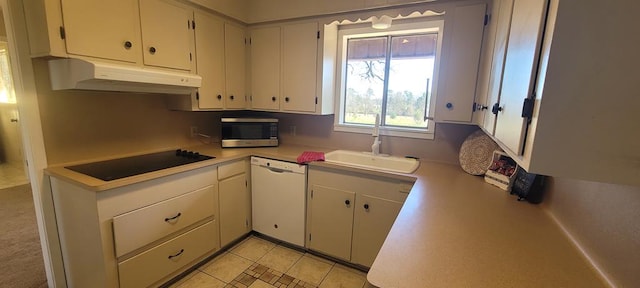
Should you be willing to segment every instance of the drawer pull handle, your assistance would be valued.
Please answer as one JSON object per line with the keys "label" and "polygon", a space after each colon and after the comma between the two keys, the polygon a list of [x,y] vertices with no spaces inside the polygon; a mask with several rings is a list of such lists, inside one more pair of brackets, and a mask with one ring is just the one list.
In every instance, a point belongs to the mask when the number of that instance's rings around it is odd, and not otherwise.
{"label": "drawer pull handle", "polygon": [[178,213],[178,214],[174,216],[169,218],[165,218],[164,220],[165,222],[169,222],[173,220],[175,220],[181,216],[181,213]]}
{"label": "drawer pull handle", "polygon": [[184,249],[182,249],[176,254],[168,256],[169,261],[170,260],[176,257],[179,257],[184,251]]}

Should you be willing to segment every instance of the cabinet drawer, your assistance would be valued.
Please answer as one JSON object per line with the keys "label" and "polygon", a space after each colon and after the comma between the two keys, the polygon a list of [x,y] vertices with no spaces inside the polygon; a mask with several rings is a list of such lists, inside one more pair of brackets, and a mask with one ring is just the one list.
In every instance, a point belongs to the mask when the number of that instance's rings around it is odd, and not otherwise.
{"label": "cabinet drawer", "polygon": [[139,209],[113,217],[113,223],[116,257],[119,257],[170,234],[178,231],[210,216],[214,215],[215,207],[216,203],[214,186],[210,186],[176,197]]}
{"label": "cabinet drawer", "polygon": [[214,221],[210,221],[196,228],[125,261],[118,263],[120,287],[146,287],[160,280],[216,248],[214,239],[216,236]]}
{"label": "cabinet drawer", "polygon": [[224,179],[238,174],[245,173],[246,171],[246,161],[244,160],[240,160],[242,161],[238,161],[227,164],[220,165],[218,168],[218,180]]}

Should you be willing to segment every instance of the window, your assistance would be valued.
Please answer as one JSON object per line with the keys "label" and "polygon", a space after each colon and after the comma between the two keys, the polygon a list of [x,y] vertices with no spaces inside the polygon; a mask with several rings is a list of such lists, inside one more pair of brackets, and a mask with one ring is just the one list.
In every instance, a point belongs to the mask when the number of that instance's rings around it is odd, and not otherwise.
{"label": "window", "polygon": [[12,104],[16,103],[16,99],[15,95],[10,67],[9,59],[9,55],[7,47],[7,42],[0,42],[0,103],[8,103]]}
{"label": "window", "polygon": [[372,127],[375,123],[376,114],[380,115],[380,134],[420,138],[433,138],[434,123],[430,120],[433,114],[430,108],[436,92],[437,75],[443,22],[439,20],[407,24],[395,24],[390,30],[381,32],[368,27],[364,28],[344,29],[339,31],[339,55],[341,71],[339,79],[340,97],[335,129],[339,131],[370,133]]}

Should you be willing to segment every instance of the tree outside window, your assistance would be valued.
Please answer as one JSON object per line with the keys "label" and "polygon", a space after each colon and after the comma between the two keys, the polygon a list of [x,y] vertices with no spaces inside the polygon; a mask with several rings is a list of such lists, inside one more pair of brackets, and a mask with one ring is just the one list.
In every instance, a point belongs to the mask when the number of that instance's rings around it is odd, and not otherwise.
{"label": "tree outside window", "polygon": [[408,35],[394,35],[360,38],[355,37],[348,39],[347,46],[344,105],[344,123],[372,125],[375,121],[375,114],[381,114],[381,126],[416,128],[426,129],[428,125],[427,118],[432,87],[438,33],[423,33]]}

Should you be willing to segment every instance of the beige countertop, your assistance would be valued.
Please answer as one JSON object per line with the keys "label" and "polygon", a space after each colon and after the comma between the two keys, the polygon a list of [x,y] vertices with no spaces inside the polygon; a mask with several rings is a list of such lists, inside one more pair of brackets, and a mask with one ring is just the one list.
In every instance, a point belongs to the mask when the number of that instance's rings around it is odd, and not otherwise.
{"label": "beige countertop", "polygon": [[[418,178],[367,276],[368,282],[379,287],[606,287],[603,280],[550,217],[540,206],[516,201],[516,197],[484,182],[483,178],[465,174],[459,166],[454,165],[421,161],[421,165],[413,175],[394,175],[402,179]],[[283,145],[277,148],[223,149],[210,145],[190,149],[217,158],[201,162],[106,182],[68,170],[64,166],[80,163],[70,163],[47,168],[47,174],[70,181],[94,191],[106,190],[211,165],[218,164],[253,155],[290,161],[294,161],[304,151],[330,151],[324,148]],[[310,165],[332,165],[318,162]]]}

